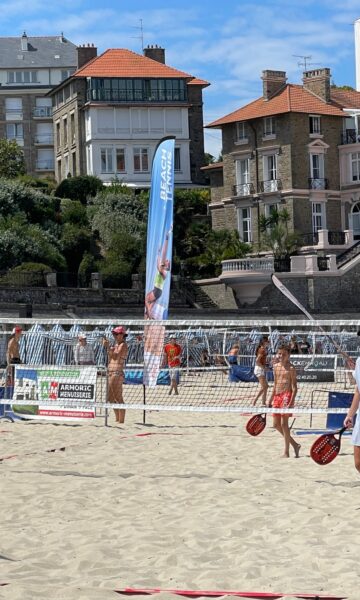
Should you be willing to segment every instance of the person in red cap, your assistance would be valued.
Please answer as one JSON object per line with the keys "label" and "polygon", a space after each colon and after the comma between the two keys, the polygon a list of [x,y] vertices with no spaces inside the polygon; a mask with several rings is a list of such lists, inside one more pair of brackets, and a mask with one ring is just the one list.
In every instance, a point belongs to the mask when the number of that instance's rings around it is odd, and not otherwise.
{"label": "person in red cap", "polygon": [[[115,339],[115,346],[110,346],[109,340],[104,338],[103,344],[107,351],[108,357],[108,402],[116,404],[123,404],[123,393],[124,369],[125,363],[128,353],[128,348],[126,341],[127,332],[123,326],[113,328],[112,333]],[[119,409],[114,409],[115,418],[117,423],[124,423],[125,419],[125,410]]]}
{"label": "person in red cap", "polygon": [[6,358],[7,356],[7,363],[9,368],[8,373],[9,380],[13,381],[14,377],[14,367],[11,365],[21,364],[19,342],[20,338],[22,334],[22,328],[19,326],[15,326],[12,331],[8,344]]}

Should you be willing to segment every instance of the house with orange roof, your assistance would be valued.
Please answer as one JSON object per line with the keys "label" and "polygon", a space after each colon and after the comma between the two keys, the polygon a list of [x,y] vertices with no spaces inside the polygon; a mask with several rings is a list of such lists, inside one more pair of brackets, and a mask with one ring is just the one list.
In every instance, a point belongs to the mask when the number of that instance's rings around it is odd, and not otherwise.
{"label": "house with orange roof", "polygon": [[157,46],[148,46],[141,55],[126,49],[110,49],[81,66],[65,81],[52,91],[55,140],[56,177],[58,181],[69,175],[88,174],[99,176],[106,184],[116,179],[134,188],[146,188],[150,186],[152,160],[156,146],[161,138],[170,135],[175,136],[175,185],[189,187],[204,183],[204,176],[201,167],[204,163],[203,118],[202,91],[209,83],[165,64],[165,50]]}
{"label": "house with orange roof", "polygon": [[238,230],[242,240],[251,243],[257,252],[262,249],[260,224],[261,214],[268,218],[274,209],[286,208],[290,215],[289,228],[302,236],[301,253],[315,253],[323,257],[322,266],[328,254],[338,255],[353,246],[360,238],[360,92],[332,87],[330,69],[324,68],[304,72],[302,85],[287,83],[286,72],[267,70],[262,72],[263,96],[206,126],[221,129],[223,144],[223,163],[210,165],[203,170],[210,176],[212,198],[210,206],[213,229],[229,228]]}

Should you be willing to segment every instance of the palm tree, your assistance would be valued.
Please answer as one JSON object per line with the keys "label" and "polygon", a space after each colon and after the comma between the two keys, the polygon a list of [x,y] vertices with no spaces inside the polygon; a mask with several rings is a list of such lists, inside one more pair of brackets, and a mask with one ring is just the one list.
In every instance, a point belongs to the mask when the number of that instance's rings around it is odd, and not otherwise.
{"label": "palm tree", "polygon": [[260,230],[262,234],[262,244],[265,248],[269,248],[272,252],[275,259],[288,259],[291,255],[295,253],[300,245],[300,241],[298,233],[294,232],[289,232],[288,228],[288,224],[290,220],[290,215],[287,209],[284,209],[279,211],[275,209],[271,211],[270,217],[265,217],[263,214],[260,218]]}

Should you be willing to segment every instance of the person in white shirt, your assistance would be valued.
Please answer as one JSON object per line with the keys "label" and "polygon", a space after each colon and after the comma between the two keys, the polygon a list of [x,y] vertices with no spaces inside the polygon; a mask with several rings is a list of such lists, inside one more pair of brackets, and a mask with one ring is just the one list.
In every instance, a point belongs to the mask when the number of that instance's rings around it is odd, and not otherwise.
{"label": "person in white shirt", "polygon": [[[356,384],[354,394],[351,405],[345,418],[344,423],[345,427],[354,427],[352,434],[352,442],[354,449],[354,465],[357,471],[360,473],[360,358],[357,358],[353,374]],[[354,417],[356,413],[356,421],[354,426]]]}
{"label": "person in white shirt", "polygon": [[87,339],[85,334],[80,334],[78,337],[78,343],[75,348],[74,353],[75,364],[80,365],[95,365],[95,359],[93,347],[87,343]]}

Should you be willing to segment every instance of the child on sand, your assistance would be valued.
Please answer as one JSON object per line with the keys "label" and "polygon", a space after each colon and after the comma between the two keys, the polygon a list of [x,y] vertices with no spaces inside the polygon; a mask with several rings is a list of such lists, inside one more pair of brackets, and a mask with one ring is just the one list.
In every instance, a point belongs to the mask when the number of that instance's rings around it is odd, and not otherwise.
{"label": "child on sand", "polygon": [[[286,408],[293,407],[297,391],[297,386],[296,371],[294,367],[290,362],[290,349],[286,346],[281,346],[278,351],[277,355],[278,361],[274,366],[274,385],[272,394],[269,401],[269,406],[276,408]],[[292,413],[273,413],[273,426],[284,437],[285,445],[283,457],[289,457],[290,445],[293,447],[296,459],[299,457],[300,445],[291,437],[288,421]]]}

